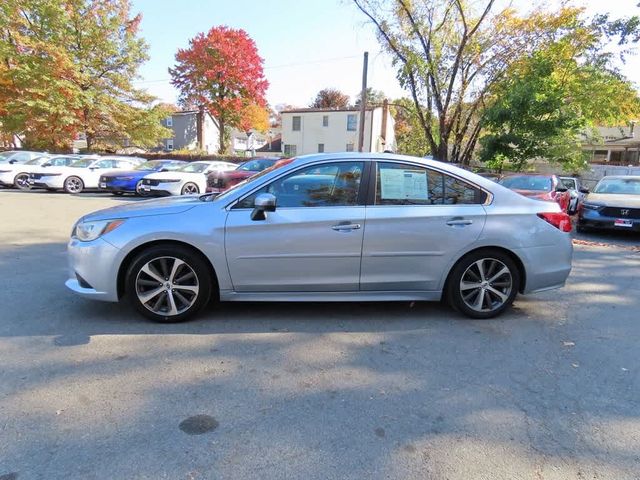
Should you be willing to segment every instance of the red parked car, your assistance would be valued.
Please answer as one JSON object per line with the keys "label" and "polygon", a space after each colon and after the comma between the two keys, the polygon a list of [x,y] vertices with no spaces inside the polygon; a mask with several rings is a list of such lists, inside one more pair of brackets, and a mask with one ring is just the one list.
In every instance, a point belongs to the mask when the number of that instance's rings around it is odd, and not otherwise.
{"label": "red parked car", "polygon": [[560,206],[562,211],[568,213],[571,199],[571,195],[569,191],[558,176],[554,175],[534,174],[514,174],[503,177],[498,183],[516,192],[528,197],[548,201],[556,201]]}
{"label": "red parked car", "polygon": [[281,158],[257,158],[240,164],[236,169],[227,171],[217,171],[213,172],[208,175],[206,193],[220,193],[240,182],[276,164]]}

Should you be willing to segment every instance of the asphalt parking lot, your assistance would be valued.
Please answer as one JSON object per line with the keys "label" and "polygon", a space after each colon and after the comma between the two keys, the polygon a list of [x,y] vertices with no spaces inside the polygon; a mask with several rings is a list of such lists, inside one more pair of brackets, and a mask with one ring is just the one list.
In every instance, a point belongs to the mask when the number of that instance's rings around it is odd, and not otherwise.
{"label": "asphalt parking lot", "polygon": [[209,308],[196,322],[163,326],[145,321],[126,306],[90,302],[65,291],[66,267],[65,246],[73,221],[86,212],[132,200],[92,194],[78,196],[0,191],[0,312],[0,480],[53,479],[294,479],[637,479],[640,475],[640,265],[639,238],[617,235],[583,236],[579,239],[618,246],[576,245],[574,268],[566,288],[518,299],[510,312],[496,320],[469,321],[438,304],[416,303],[348,304],[232,304]]}

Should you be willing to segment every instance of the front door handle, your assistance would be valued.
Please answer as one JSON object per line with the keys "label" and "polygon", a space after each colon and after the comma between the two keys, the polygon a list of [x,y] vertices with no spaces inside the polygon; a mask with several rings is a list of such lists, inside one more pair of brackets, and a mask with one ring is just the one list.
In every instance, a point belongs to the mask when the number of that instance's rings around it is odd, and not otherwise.
{"label": "front door handle", "polygon": [[336,231],[345,231],[356,230],[361,228],[361,224],[343,223],[345,224],[341,224],[333,225],[331,228]]}
{"label": "front door handle", "polygon": [[473,224],[473,220],[467,219],[452,219],[446,222],[446,224],[450,226],[462,226],[469,225]]}

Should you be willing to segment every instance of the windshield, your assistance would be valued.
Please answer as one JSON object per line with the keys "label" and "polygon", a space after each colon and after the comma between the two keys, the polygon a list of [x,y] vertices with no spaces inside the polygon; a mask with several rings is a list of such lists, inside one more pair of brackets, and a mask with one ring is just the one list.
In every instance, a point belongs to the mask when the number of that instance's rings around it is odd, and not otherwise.
{"label": "windshield", "polygon": [[503,178],[499,183],[510,189],[519,190],[546,191],[551,191],[552,187],[551,179],[549,177],[529,175],[525,175],[521,176],[511,176]]}
{"label": "windshield", "polygon": [[81,159],[76,161],[69,165],[70,167],[77,168],[85,168],[92,164],[95,160],[93,159]]}
{"label": "windshield", "polygon": [[217,196],[211,196],[212,200],[216,200],[227,197],[229,194],[237,189],[242,187],[248,183],[253,181],[277,169],[294,161],[296,157],[284,160],[280,160],[270,167],[265,169],[258,173],[238,183],[219,195]]}
{"label": "windshield", "polygon": [[49,157],[36,157],[36,158],[29,160],[23,164],[27,165],[40,165],[44,163],[48,160],[50,160]]}
{"label": "windshield", "polygon": [[192,162],[194,163],[189,163],[186,165],[180,168],[176,169],[176,171],[191,173],[202,173],[211,165],[207,163],[196,162]]}
{"label": "windshield", "polygon": [[273,165],[275,160],[265,159],[255,160],[249,161],[239,166],[236,170],[243,171],[254,171],[259,172]]}
{"label": "windshield", "polygon": [[162,167],[162,163],[158,161],[148,161],[143,163],[136,167],[135,166],[135,170],[156,170],[161,168]]}
{"label": "windshield", "polygon": [[596,186],[593,193],[623,194],[632,195],[640,195],[640,178],[610,178],[612,179],[603,178]]}

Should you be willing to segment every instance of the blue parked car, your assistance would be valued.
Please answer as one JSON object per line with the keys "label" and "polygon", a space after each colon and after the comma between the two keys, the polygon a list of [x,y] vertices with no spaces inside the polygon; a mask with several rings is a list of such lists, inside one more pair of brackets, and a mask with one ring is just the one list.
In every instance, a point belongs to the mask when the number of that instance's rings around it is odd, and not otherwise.
{"label": "blue parked car", "polygon": [[129,171],[116,171],[106,173],[100,177],[99,186],[99,190],[108,191],[116,195],[121,195],[125,193],[135,193],[139,195],[146,194],[141,190],[142,180],[145,176],[155,172],[171,171],[184,166],[185,162],[180,160],[159,159],[148,161],[140,165],[133,170]]}

